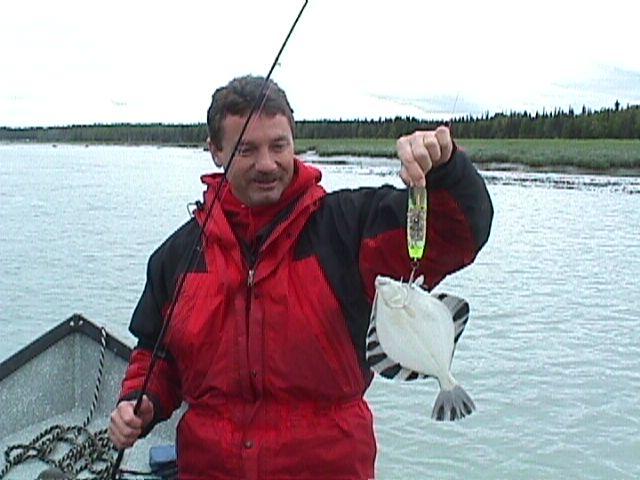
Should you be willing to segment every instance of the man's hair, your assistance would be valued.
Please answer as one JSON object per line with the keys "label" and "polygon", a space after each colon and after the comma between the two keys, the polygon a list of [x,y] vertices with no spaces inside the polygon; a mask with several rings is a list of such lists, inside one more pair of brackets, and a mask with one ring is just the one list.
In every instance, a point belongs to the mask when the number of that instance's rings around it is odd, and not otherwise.
{"label": "man's hair", "polygon": [[[260,95],[261,97],[264,77],[247,75],[233,79],[226,86],[218,88],[212,96],[212,100],[207,113],[207,122],[209,138],[216,148],[222,149],[222,140],[223,136],[222,125],[225,118],[229,115],[247,116]],[[293,113],[284,91],[274,82],[269,80],[265,88],[264,97],[256,113],[272,116],[279,114],[285,115],[288,121],[293,135],[295,129]]]}

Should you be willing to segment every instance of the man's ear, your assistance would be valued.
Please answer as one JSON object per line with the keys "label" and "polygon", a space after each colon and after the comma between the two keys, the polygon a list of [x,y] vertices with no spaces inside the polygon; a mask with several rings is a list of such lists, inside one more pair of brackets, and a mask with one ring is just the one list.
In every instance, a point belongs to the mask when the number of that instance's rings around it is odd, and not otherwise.
{"label": "man's ear", "polygon": [[217,149],[209,137],[207,139],[207,145],[213,161],[216,166],[218,167],[222,167],[222,163],[219,159],[218,151]]}

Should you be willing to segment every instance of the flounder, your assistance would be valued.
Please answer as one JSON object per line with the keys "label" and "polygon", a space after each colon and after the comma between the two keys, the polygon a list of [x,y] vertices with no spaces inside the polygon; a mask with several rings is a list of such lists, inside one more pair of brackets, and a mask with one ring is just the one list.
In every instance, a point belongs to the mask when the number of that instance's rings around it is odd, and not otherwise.
{"label": "flounder", "polygon": [[372,370],[387,378],[405,380],[434,377],[438,380],[441,390],[433,407],[432,418],[436,420],[456,420],[471,414],[475,409],[474,403],[466,392],[451,375],[450,368],[456,344],[468,320],[469,306],[465,300],[444,293],[433,295],[422,287],[423,276],[410,283],[404,283],[388,277],[378,276],[375,281],[376,292],[373,304],[367,338],[367,361]]}

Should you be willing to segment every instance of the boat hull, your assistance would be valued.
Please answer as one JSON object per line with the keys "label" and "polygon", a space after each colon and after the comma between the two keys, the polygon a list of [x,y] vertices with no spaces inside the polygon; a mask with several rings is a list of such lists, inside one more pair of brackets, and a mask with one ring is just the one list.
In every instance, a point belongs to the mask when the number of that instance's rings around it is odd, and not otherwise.
{"label": "boat hull", "polygon": [[[95,410],[87,429],[93,432],[106,428],[120,390],[120,386],[132,348],[80,315],[74,315],[49,331],[12,356],[0,363],[0,397],[3,413],[0,417],[0,452],[4,452],[8,446],[28,442],[51,425],[82,425],[95,402]],[[176,414],[169,421],[157,426],[149,436],[141,440],[125,454],[123,468],[148,471],[148,453],[150,446],[174,443],[176,418]],[[34,478],[48,466],[37,460],[31,460],[11,469],[5,478]],[[101,385],[96,397],[95,393],[103,344],[104,356]],[[0,471],[4,468],[4,455],[1,456]]]}

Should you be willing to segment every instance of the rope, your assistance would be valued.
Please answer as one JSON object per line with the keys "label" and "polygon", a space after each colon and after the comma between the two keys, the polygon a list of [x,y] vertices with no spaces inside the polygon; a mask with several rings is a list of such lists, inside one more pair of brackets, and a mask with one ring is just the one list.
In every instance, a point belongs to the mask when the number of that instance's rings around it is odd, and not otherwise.
{"label": "rope", "polygon": [[[106,347],[106,330],[102,326],[101,331],[101,345],[97,377],[92,402],[87,416],[81,425],[66,426],[57,424],[49,427],[37,435],[28,443],[9,446],[4,453],[5,464],[0,473],[0,480],[14,467],[32,459],[38,459],[45,463],[73,476],[79,480],[86,479],[102,480],[108,479],[114,463],[115,448],[109,438],[106,428],[93,433],[87,428],[93,417],[97,406],[104,372],[104,362]],[[60,446],[65,446],[69,449],[61,456],[57,452]],[[89,472],[90,476],[80,477],[80,475]]]}
{"label": "rope", "polygon": [[95,388],[94,389],[93,400],[86,418],[82,425],[83,428],[86,428],[89,424],[95,412],[98,402],[100,389],[103,377],[104,369],[104,363],[106,348],[106,337],[107,335],[105,327],[101,327],[101,346],[99,359],[98,370]]}

